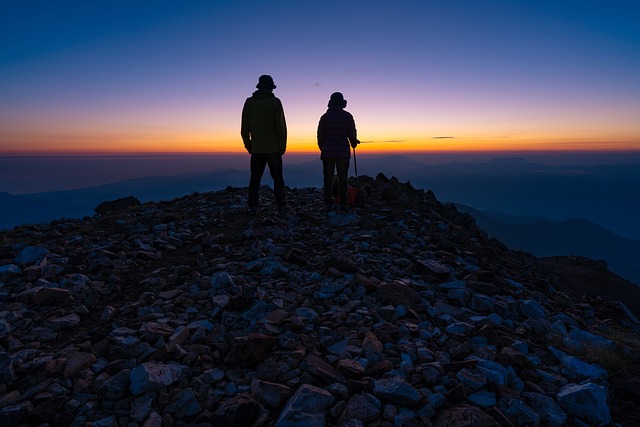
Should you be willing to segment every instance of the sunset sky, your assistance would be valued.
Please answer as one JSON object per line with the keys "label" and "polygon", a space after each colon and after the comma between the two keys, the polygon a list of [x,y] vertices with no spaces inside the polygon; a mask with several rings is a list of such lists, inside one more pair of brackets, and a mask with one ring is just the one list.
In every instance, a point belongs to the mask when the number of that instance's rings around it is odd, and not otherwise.
{"label": "sunset sky", "polygon": [[348,101],[347,110],[354,114],[363,150],[378,151],[450,150],[640,150],[640,1],[584,1],[544,0],[518,1],[482,0],[262,1],[2,1],[0,16],[0,154],[25,153],[232,152],[241,152],[240,114],[244,100],[251,95],[260,74],[271,74],[277,86],[275,93],[283,102],[289,130],[289,152],[316,151],[315,130],[331,93],[340,90]]}

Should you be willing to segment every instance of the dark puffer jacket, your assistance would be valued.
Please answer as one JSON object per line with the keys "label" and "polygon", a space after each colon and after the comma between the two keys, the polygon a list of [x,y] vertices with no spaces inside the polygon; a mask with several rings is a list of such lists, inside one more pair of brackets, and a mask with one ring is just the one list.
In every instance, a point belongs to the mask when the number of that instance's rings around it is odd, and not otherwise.
{"label": "dark puffer jacket", "polygon": [[350,145],[354,147],[357,143],[357,133],[353,116],[348,112],[337,106],[330,106],[326,113],[321,116],[318,127],[317,134],[318,145],[321,151],[321,158],[350,158]]}

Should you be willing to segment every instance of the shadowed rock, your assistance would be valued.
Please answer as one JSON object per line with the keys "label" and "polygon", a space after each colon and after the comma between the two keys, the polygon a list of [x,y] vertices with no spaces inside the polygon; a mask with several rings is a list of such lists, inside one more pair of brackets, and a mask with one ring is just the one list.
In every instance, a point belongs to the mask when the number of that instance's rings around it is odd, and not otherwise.
{"label": "shadowed rock", "polygon": [[117,211],[123,211],[127,209],[141,205],[141,202],[133,196],[127,196],[129,197],[120,198],[115,200],[102,202],[94,209],[97,214],[102,215]]}

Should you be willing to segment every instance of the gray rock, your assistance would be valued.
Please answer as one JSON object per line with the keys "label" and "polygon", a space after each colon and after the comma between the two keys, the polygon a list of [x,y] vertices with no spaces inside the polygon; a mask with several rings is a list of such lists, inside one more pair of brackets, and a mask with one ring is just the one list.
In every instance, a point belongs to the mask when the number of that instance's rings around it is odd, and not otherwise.
{"label": "gray rock", "polygon": [[75,377],[80,371],[88,368],[96,361],[96,357],[93,354],[84,352],[75,352],[69,357],[63,372],[63,378],[67,379]]}
{"label": "gray rock", "polygon": [[107,214],[111,212],[121,211],[133,208],[141,205],[141,202],[136,198],[132,196],[129,196],[103,202],[98,205],[94,210],[97,214],[102,215]]}
{"label": "gray rock", "polygon": [[491,381],[495,382],[498,386],[507,385],[508,379],[507,371],[504,366],[498,363],[491,360],[478,359],[478,364],[477,362],[476,368],[484,372],[486,377],[487,377],[487,381]]}
{"label": "gray rock", "polygon": [[445,328],[447,333],[451,334],[470,335],[473,331],[475,329],[473,325],[465,322],[455,322]]}
{"label": "gray rock", "polygon": [[607,389],[592,382],[588,382],[583,384],[567,384],[559,391],[557,397],[559,406],[569,415],[573,416],[592,426],[601,426],[608,425],[611,421],[611,416],[607,400]]}
{"label": "gray rock", "polygon": [[49,319],[50,324],[52,328],[56,330],[67,329],[72,328],[76,326],[80,323],[80,317],[76,314],[70,314],[65,316],[54,318]]}
{"label": "gray rock", "polygon": [[217,290],[227,288],[235,287],[236,285],[233,279],[228,272],[220,272],[213,275],[210,280],[210,284],[213,289]]}
{"label": "gray rock", "polygon": [[220,369],[210,369],[206,371],[202,374],[202,376],[203,380],[208,384],[214,384],[219,382],[223,380],[225,375],[224,371]]}
{"label": "gray rock", "polygon": [[533,300],[523,300],[520,304],[520,310],[521,314],[527,317],[535,319],[545,319],[545,313],[544,309],[537,301]]}
{"label": "gray rock", "polygon": [[14,264],[7,264],[5,265],[0,265],[0,280],[3,280],[11,278],[13,276],[17,276],[22,274],[22,270],[18,265]]}
{"label": "gray rock", "polygon": [[202,408],[191,387],[181,391],[175,398],[170,405],[168,405],[166,410],[169,412],[175,412],[178,419],[192,416],[200,412]]}
{"label": "gray rock", "polygon": [[325,414],[326,410],[334,403],[334,397],[326,391],[317,387],[307,384],[303,384],[295,393],[287,403],[275,424],[275,427],[293,427],[297,426],[312,427],[322,427],[326,425]]}
{"label": "gray rock", "polygon": [[540,416],[541,425],[551,427],[563,427],[567,422],[567,416],[563,410],[556,403],[552,398],[541,393],[524,392],[523,395],[527,404]]}
{"label": "gray rock", "polygon": [[130,371],[127,369],[120,371],[105,381],[99,388],[100,395],[105,398],[115,400],[123,398],[130,386]]}
{"label": "gray rock", "polygon": [[486,313],[490,312],[493,308],[494,303],[494,299],[486,295],[482,294],[474,293],[471,297],[470,305],[469,306],[472,310],[477,311],[482,313]]}
{"label": "gray rock", "polygon": [[487,378],[485,373],[483,370],[476,368],[463,368],[456,374],[456,378],[462,383],[466,385],[472,389],[476,391],[484,387],[487,383]]}
{"label": "gray rock", "polygon": [[251,396],[256,400],[267,407],[272,408],[279,408],[290,398],[292,391],[290,387],[277,383],[264,381],[254,378],[251,382]]}
{"label": "gray rock", "polygon": [[15,264],[28,265],[39,264],[46,258],[49,252],[46,248],[39,246],[25,246],[14,260]]}
{"label": "gray rock", "polygon": [[0,338],[3,338],[10,334],[12,330],[11,324],[8,322],[4,320],[0,319]]}
{"label": "gray rock", "polygon": [[467,401],[472,404],[479,407],[484,408],[489,408],[494,407],[497,403],[496,396],[493,392],[486,390],[479,390],[467,396]]}
{"label": "gray rock", "polygon": [[540,416],[531,408],[521,400],[511,399],[508,404],[505,414],[515,426],[529,427],[536,427],[540,426]]}
{"label": "gray rock", "polygon": [[148,391],[164,387],[169,386],[179,380],[186,370],[186,366],[175,364],[166,364],[158,362],[146,362],[134,368],[130,374],[130,390],[134,395],[138,395]]}
{"label": "gray rock", "polygon": [[135,421],[140,423],[147,419],[152,413],[152,407],[154,399],[149,394],[145,394],[133,400],[129,414],[130,417]]}
{"label": "gray rock", "polygon": [[246,426],[251,426],[258,419],[261,409],[258,402],[246,395],[240,394],[222,402],[217,409],[213,416],[214,425],[223,427]]}
{"label": "gray rock", "polygon": [[601,347],[609,349],[613,349],[615,345],[612,340],[596,335],[590,333],[581,329],[575,328],[569,332],[569,339],[568,343],[572,344],[574,348],[581,349],[587,346],[587,348],[594,347]]}
{"label": "gray rock", "polygon": [[578,381],[588,379],[604,378],[608,375],[607,371],[599,366],[590,364],[574,356],[571,356],[553,347],[550,347],[550,351],[560,360],[562,367],[562,373],[571,381]]}
{"label": "gray rock", "polygon": [[415,407],[422,399],[423,395],[408,382],[402,378],[396,377],[390,377],[375,381],[374,389],[373,391],[374,395],[383,401],[391,403],[400,406]]}
{"label": "gray rock", "polygon": [[499,425],[494,419],[485,413],[480,408],[470,406],[466,404],[458,404],[460,405],[450,406],[440,412],[437,417],[434,427],[462,426],[485,427],[494,427]]}
{"label": "gray rock", "polygon": [[162,425],[162,417],[158,413],[154,411],[149,416],[145,422],[144,421],[143,427],[161,427]]}
{"label": "gray rock", "polygon": [[314,354],[310,354],[303,362],[302,367],[310,374],[322,379],[328,383],[334,383],[336,382],[346,384],[347,382],[346,378],[332,366],[324,360]]}
{"label": "gray rock", "polygon": [[364,392],[355,395],[350,398],[340,419],[339,424],[342,425],[352,420],[359,420],[364,423],[367,424],[376,420],[380,415],[382,406],[380,400],[369,394]]}
{"label": "gray rock", "polygon": [[439,289],[445,290],[458,289],[466,289],[467,287],[465,282],[461,280],[454,280],[449,282],[440,284],[437,285]]}

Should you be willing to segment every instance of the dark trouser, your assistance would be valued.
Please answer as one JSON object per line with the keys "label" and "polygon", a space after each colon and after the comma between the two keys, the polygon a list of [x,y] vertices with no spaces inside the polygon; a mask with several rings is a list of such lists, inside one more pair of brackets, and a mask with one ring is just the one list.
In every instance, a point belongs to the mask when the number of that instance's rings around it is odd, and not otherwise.
{"label": "dark trouser", "polygon": [[322,160],[323,164],[323,184],[325,205],[328,207],[332,206],[332,189],[334,174],[334,168],[337,172],[338,182],[338,196],[342,207],[347,207],[347,184],[349,164],[349,158],[327,158]]}
{"label": "dark trouser", "polygon": [[266,166],[268,165],[270,174],[274,183],[274,193],[277,206],[285,206],[285,194],[284,189],[285,185],[283,177],[283,168],[282,155],[279,153],[255,153],[251,155],[250,167],[251,175],[249,186],[249,192],[248,203],[250,208],[257,208],[259,204],[260,183]]}

